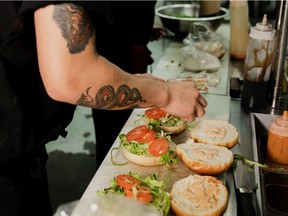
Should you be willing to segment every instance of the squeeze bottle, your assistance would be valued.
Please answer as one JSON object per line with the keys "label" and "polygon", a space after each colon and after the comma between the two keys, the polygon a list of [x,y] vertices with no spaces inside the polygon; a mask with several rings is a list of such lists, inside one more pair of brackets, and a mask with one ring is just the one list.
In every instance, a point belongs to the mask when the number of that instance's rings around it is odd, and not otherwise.
{"label": "squeeze bottle", "polygon": [[268,23],[266,13],[263,17],[262,22],[258,23],[250,29],[249,40],[245,61],[244,70],[244,80],[243,84],[242,93],[241,104],[243,108],[256,111],[264,111],[266,103],[270,76],[274,55],[275,42],[275,38],[276,30]]}

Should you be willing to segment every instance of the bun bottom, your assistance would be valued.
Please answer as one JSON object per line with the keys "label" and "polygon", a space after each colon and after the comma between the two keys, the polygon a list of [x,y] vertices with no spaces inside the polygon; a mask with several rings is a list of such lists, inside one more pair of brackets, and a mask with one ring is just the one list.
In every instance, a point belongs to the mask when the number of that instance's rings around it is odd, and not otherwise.
{"label": "bun bottom", "polygon": [[187,124],[184,124],[180,126],[161,126],[157,129],[160,130],[158,131],[163,130],[165,133],[173,135],[179,134],[186,130]]}
{"label": "bun bottom", "polygon": [[127,160],[138,165],[145,166],[154,166],[161,165],[160,161],[160,157],[154,157],[142,156],[134,154],[130,152],[125,149],[122,148],[122,151]]}
{"label": "bun bottom", "polygon": [[[145,166],[156,166],[164,164],[164,162],[160,162],[161,156],[157,157],[149,156],[137,155],[130,152],[123,148],[122,147],[122,151],[127,160],[128,160],[133,163],[138,165]],[[175,151],[175,156],[176,154],[176,145],[174,142],[170,141],[169,144],[169,150],[171,150]]]}

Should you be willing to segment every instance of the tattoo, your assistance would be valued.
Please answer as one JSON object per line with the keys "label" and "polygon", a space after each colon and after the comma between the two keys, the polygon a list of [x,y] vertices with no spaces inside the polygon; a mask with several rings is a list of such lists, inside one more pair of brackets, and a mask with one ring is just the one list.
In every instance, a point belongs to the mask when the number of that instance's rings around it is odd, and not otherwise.
{"label": "tattoo", "polygon": [[107,105],[112,104],[113,101],[115,97],[115,92],[113,87],[109,85],[102,87],[97,93],[95,99],[96,104],[95,107],[98,108],[105,107]]}
{"label": "tattoo", "polygon": [[116,93],[115,103],[115,107],[116,106],[122,107],[131,105],[138,101],[143,102],[143,100],[141,96],[141,94],[139,90],[135,88],[130,89],[127,85],[123,85],[119,87]]}
{"label": "tattoo", "polygon": [[69,4],[60,4],[55,6],[53,13],[53,18],[57,25],[60,27],[63,38],[67,41],[67,46],[71,54],[78,53],[85,50],[90,38],[93,36],[94,30],[92,23],[91,25],[91,20],[87,12],[83,8],[71,3]]}
{"label": "tattoo", "polygon": [[[141,94],[139,90],[135,88],[130,89],[127,85],[121,85],[115,93],[115,91],[113,87],[109,85],[106,86],[102,87],[97,93],[95,99],[95,104],[97,105],[93,106],[93,108],[104,109],[110,109],[116,107],[126,107],[133,108],[140,107],[134,103],[139,102],[146,102],[146,100],[142,98]],[[87,105],[93,102],[94,102],[92,97],[90,96],[89,92],[91,88],[90,86],[86,91],[86,93],[81,95],[80,99],[77,101],[77,105]]]}
{"label": "tattoo", "polygon": [[90,86],[88,89],[87,87],[86,94],[82,94],[80,98],[77,102],[76,104],[79,105],[88,105],[88,104],[93,102],[93,98],[89,95],[89,91],[91,88]]}

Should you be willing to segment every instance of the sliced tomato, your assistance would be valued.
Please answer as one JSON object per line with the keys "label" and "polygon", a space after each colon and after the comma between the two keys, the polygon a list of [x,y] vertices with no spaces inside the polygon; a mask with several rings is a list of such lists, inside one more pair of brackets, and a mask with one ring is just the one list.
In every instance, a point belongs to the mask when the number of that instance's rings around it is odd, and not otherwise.
{"label": "sliced tomato", "polygon": [[149,129],[148,133],[147,133],[142,137],[140,137],[142,138],[135,140],[141,144],[148,143],[156,139],[156,132],[154,130],[150,129]]}
{"label": "sliced tomato", "polygon": [[154,157],[160,156],[166,153],[169,149],[169,141],[167,139],[163,138],[159,138],[157,139],[156,139],[149,144],[148,151],[151,156],[156,156]]}
{"label": "sliced tomato", "polygon": [[133,186],[133,185],[140,186],[141,184],[141,182],[139,180],[132,176],[128,174],[123,174],[116,176],[116,182],[117,184],[125,189],[131,190]]}
{"label": "sliced tomato", "polygon": [[[141,185],[136,187],[137,190],[136,199],[138,201],[145,204],[150,203],[153,199],[153,197],[151,193],[151,189],[150,188],[146,186]],[[132,189],[124,189],[124,192],[127,197],[134,198],[134,195]]]}
{"label": "sliced tomato", "polygon": [[157,107],[153,107],[155,108],[151,108],[145,111],[145,115],[149,118],[154,119],[158,119],[166,115],[166,112],[165,112],[161,109]]}
{"label": "sliced tomato", "polygon": [[149,132],[149,128],[148,127],[144,125],[139,125],[141,126],[138,126],[133,129],[126,134],[126,137],[127,141],[130,141],[138,139],[142,137],[147,133]]}
{"label": "sliced tomato", "polygon": [[153,198],[152,194],[148,194],[150,195],[142,196],[137,196],[137,201],[141,203],[146,204],[150,203],[153,199]]}

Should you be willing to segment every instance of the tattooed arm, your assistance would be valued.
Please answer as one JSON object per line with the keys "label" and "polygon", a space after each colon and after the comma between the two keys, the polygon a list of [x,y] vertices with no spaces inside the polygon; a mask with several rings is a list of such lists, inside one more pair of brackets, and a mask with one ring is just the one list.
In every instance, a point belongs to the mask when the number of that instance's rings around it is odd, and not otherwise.
{"label": "tattooed arm", "polygon": [[135,107],[142,107],[157,106],[162,108],[169,113],[180,117],[191,122],[195,117],[204,115],[204,109],[206,102],[196,89],[192,81],[182,82],[174,82],[166,83],[158,79],[154,79],[150,77],[132,75],[127,73],[98,54],[95,49],[95,29],[90,20],[89,14],[80,7],[75,4],[67,4],[51,5],[37,10],[34,17],[35,23],[38,56],[40,72],[47,92],[54,100],[101,109],[123,109]]}

